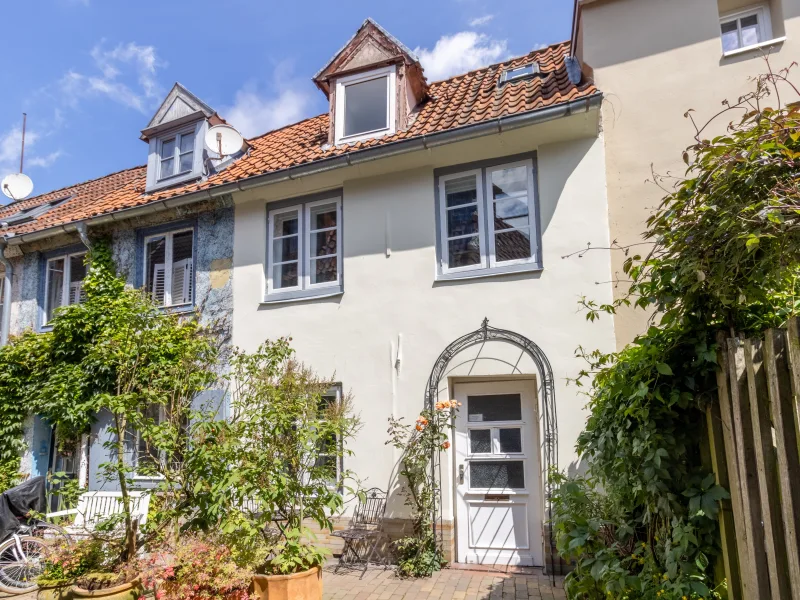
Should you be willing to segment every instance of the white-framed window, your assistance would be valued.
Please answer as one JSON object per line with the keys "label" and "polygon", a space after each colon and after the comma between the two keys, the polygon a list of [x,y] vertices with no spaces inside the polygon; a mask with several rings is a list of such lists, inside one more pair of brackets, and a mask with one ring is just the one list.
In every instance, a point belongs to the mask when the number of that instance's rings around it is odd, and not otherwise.
{"label": "white-framed window", "polygon": [[341,285],[341,197],[336,197],[270,210],[268,214],[268,240],[267,295],[284,294],[322,290]]}
{"label": "white-framed window", "polygon": [[158,180],[161,181],[176,176],[192,172],[194,165],[195,141],[196,137],[194,126],[193,128],[159,140],[158,163]]}
{"label": "white-framed window", "polygon": [[335,132],[336,144],[353,142],[395,133],[396,71],[394,65],[368,72],[344,77],[336,81]]}
{"label": "white-framed window", "polygon": [[[341,478],[343,470],[343,459],[341,459],[341,445],[343,441],[339,435],[334,433],[326,439],[319,439],[317,442],[319,450],[318,449],[316,464],[317,467],[328,466],[332,476],[328,480],[328,487],[332,489],[339,489],[342,483]],[[321,397],[320,408],[320,412],[324,413],[330,406],[340,404],[342,400],[342,385],[337,383],[331,387],[326,394]]]}
{"label": "white-framed window", "polygon": [[769,8],[765,3],[723,15],[720,19],[721,39],[724,54],[756,46],[772,39],[772,33],[771,20]]}
{"label": "white-framed window", "polygon": [[[133,430],[131,433],[133,450],[132,463],[135,478],[153,478],[153,470],[162,457],[161,453],[155,448],[151,446],[138,430]],[[157,426],[163,423],[166,419],[166,414],[164,406],[159,404],[149,404],[145,410],[144,418],[152,420],[152,424]]]}
{"label": "white-framed window", "polygon": [[86,252],[79,252],[55,257],[48,259],[46,265],[44,303],[44,325],[50,323],[57,308],[68,305],[80,303],[85,299],[85,293],[83,289],[83,281],[86,275],[86,267],[85,262]]}
{"label": "white-framed window", "polygon": [[440,232],[440,258],[442,274],[455,274],[537,263],[537,228],[535,220],[535,191],[532,159],[525,160],[439,176]]}
{"label": "white-framed window", "polygon": [[144,283],[146,291],[156,305],[164,307],[187,305],[193,303],[194,280],[193,263],[194,231],[191,227],[163,233],[149,235],[144,238],[144,266],[145,272]]}

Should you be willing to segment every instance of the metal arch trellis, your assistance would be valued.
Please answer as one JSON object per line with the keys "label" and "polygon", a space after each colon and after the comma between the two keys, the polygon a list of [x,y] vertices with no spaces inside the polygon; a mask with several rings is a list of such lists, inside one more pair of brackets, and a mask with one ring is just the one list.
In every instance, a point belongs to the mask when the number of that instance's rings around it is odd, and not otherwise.
{"label": "metal arch trellis", "polygon": [[[427,410],[433,410],[438,394],[440,382],[450,361],[460,352],[470,347],[492,341],[502,341],[515,345],[528,354],[534,360],[541,379],[541,393],[544,423],[544,459],[547,469],[545,484],[545,499],[548,522],[552,522],[552,488],[551,471],[558,464],[557,449],[558,438],[553,371],[549,361],[537,344],[516,332],[489,326],[488,318],[484,318],[480,328],[457,339],[447,346],[437,359],[428,381],[425,394],[425,401]],[[432,518],[434,533],[441,550],[443,546],[443,534],[441,524],[441,468],[440,453],[434,453],[431,462],[431,476],[434,481],[438,481]],[[556,560],[556,549],[551,525],[548,529],[549,535],[549,550],[551,569],[555,570]]]}

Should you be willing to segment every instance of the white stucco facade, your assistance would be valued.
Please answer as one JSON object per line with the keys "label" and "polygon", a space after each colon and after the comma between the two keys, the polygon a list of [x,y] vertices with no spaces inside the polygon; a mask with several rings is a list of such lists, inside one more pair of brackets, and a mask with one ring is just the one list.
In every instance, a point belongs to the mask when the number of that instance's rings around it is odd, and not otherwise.
{"label": "white stucco facade", "polygon": [[[576,348],[614,350],[613,320],[588,323],[577,302],[583,294],[602,301],[611,301],[610,255],[603,249],[581,257],[561,258],[587,245],[606,248],[609,243],[603,144],[598,132],[598,110],[505,133],[393,158],[235,194],[233,344],[251,351],[265,340],[290,335],[299,359],[324,375],[333,375],[351,395],[364,426],[348,447],[354,452],[344,467],[357,473],[362,485],[386,488],[399,453],[385,443],[388,417],[395,416],[413,422],[423,407],[426,384],[437,357],[456,338],[479,328],[485,316],[493,326],[515,331],[539,345],[551,362],[554,375],[559,440],[558,465],[565,470],[575,463],[574,443],[584,424],[586,398],[566,378],[575,377],[583,364],[574,355]],[[436,234],[434,169],[534,151],[538,164],[538,195],[543,264],[542,271],[451,281],[436,281]],[[331,297],[274,304],[264,303],[268,203],[331,189],[342,190],[344,294]],[[469,349],[452,360],[442,381],[440,399],[452,397],[452,383],[470,378],[539,377],[533,362],[516,347],[497,342]],[[444,475],[443,517],[453,520],[452,477],[456,467],[450,453]],[[393,497],[389,506],[394,516],[404,516],[401,498]]]}

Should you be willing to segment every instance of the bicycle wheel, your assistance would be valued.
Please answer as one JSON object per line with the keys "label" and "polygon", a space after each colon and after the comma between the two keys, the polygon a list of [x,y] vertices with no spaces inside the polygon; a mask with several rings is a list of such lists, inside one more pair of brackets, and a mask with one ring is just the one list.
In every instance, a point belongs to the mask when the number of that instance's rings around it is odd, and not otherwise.
{"label": "bicycle wheel", "polygon": [[64,541],[71,546],[73,542],[73,540],[71,536],[63,527],[42,521],[38,521],[33,525],[31,526],[30,535],[44,540],[49,543],[54,542],[59,542]]}
{"label": "bicycle wheel", "polygon": [[37,588],[36,578],[44,571],[44,561],[47,551],[47,544],[41,539],[30,536],[17,536],[9,539],[0,545],[0,591],[11,594],[22,594],[33,591]]}

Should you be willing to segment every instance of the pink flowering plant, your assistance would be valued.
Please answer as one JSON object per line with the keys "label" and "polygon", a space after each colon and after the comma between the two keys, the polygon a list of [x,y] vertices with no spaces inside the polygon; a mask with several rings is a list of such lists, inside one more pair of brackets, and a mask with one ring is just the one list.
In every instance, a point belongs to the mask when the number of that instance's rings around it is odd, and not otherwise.
{"label": "pink flowering plant", "polygon": [[146,589],[154,590],[156,600],[248,600],[250,596],[248,591],[253,575],[252,571],[237,564],[235,552],[227,542],[214,536],[186,535],[180,538],[174,548],[152,552],[148,557],[141,560],[138,566],[142,582]]}
{"label": "pink flowering plant", "polygon": [[406,505],[411,508],[414,527],[413,535],[399,540],[395,544],[398,561],[398,571],[401,576],[429,576],[446,564],[433,532],[433,523],[440,486],[431,473],[431,460],[450,448],[449,432],[456,412],[461,403],[455,400],[444,400],[436,403],[433,409],[423,410],[413,425],[403,423],[401,419],[390,418],[388,431],[390,438],[388,442],[403,452],[399,475],[405,480],[404,492]]}

